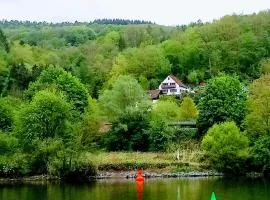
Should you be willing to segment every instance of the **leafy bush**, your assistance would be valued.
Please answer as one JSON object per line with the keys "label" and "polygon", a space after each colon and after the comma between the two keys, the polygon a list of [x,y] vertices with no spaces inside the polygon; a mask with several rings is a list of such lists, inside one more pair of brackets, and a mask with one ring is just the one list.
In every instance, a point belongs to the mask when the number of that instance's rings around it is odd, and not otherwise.
{"label": "leafy bush", "polygon": [[95,165],[84,157],[80,153],[72,152],[72,150],[63,150],[59,152],[58,152],[57,156],[50,160],[50,162],[48,166],[48,173],[50,174],[59,176],[69,181],[85,181],[89,180],[90,176],[95,176],[97,173],[97,169]]}
{"label": "leafy bush", "polygon": [[98,169],[103,171],[110,170],[120,171],[125,170],[123,171],[134,170],[138,170],[139,168],[146,169],[152,169],[150,168],[157,169],[161,169],[167,167],[171,165],[171,163],[161,163],[163,162],[155,163],[151,163],[134,161],[134,162],[117,163],[113,163],[103,164],[98,166]]}
{"label": "leafy bush", "polygon": [[18,139],[8,134],[4,133],[1,133],[0,131],[0,155],[2,155],[15,152],[19,145],[18,144]]}
{"label": "leafy bush", "polygon": [[[80,172],[79,167],[74,160],[77,159],[75,153],[80,151],[77,145],[79,140],[76,135],[72,134],[70,123],[71,115],[71,106],[66,101],[66,97],[57,91],[44,90],[35,94],[31,103],[25,106],[18,115],[18,118],[16,124],[16,133],[23,148],[23,151],[28,153],[29,157],[28,161],[29,165],[29,173],[40,174],[47,174],[63,176],[67,173],[78,170]],[[70,163],[75,162],[75,167]]]}
{"label": "leafy bush", "polygon": [[149,137],[147,132],[148,126],[148,111],[140,107],[131,107],[126,109],[126,110],[120,117],[118,121],[114,123],[112,128],[106,136],[105,141],[106,146],[108,150],[116,151],[123,150],[147,151],[149,146]]}
{"label": "leafy bush", "polygon": [[29,161],[29,155],[21,153],[16,153],[10,155],[0,156],[0,176],[9,178],[12,177],[18,177],[28,175],[31,173],[30,165],[31,165]]}
{"label": "leafy bush", "polygon": [[159,101],[155,106],[154,104],[153,109],[151,115],[149,132],[150,142],[150,149],[153,151],[165,151],[168,147],[172,140],[174,136],[174,132],[173,127],[169,126],[169,123],[173,122],[178,120],[179,114],[179,108],[175,102],[170,99],[165,99],[161,101]]}
{"label": "leafy bush", "polygon": [[23,106],[21,99],[16,98],[11,96],[7,96],[7,97],[0,98],[0,131],[8,132],[12,131],[13,126],[14,124],[16,113],[20,111],[22,104]]}
{"label": "leafy bush", "polygon": [[150,150],[153,151],[166,151],[173,138],[174,135],[173,128],[169,126],[167,122],[161,118],[157,118],[153,120],[151,120],[150,125],[149,131],[150,143]]}
{"label": "leafy bush", "polygon": [[261,74],[269,74],[270,72],[270,58],[265,58],[261,60],[260,63],[260,70]]}
{"label": "leafy bush", "polygon": [[6,67],[7,63],[5,59],[5,56],[2,55],[3,52],[0,49],[0,95],[2,96],[6,96],[8,92],[9,75],[9,69]]}
{"label": "leafy bush", "polygon": [[120,76],[117,80],[113,85],[111,90],[107,90],[101,95],[100,99],[101,105],[105,114],[113,124],[112,128],[106,136],[105,139],[105,145],[108,150],[129,150],[137,150],[144,151],[148,150],[149,142],[148,136],[146,131],[148,127],[150,104],[149,98],[138,82],[131,76]]}
{"label": "leafy bush", "polygon": [[83,116],[82,120],[79,125],[78,128],[78,134],[80,138],[80,142],[82,146],[82,148],[90,150],[92,150],[98,147],[98,142],[101,138],[103,136],[99,133],[99,129],[101,125],[101,119],[100,112],[97,101],[93,99],[90,99],[89,102],[87,109]]}
{"label": "leafy bush", "polygon": [[247,137],[242,133],[241,133],[239,129],[234,122],[227,122],[220,124],[216,124],[208,130],[207,134],[203,137],[202,144],[203,150],[205,151],[205,155],[209,160],[212,167],[220,171],[227,173],[239,173],[243,172],[243,165],[248,156],[248,149],[249,141]]}
{"label": "leafy bush", "polygon": [[264,136],[255,142],[254,146],[252,148],[252,157],[253,165],[257,167],[256,168],[260,169],[265,175],[269,175],[270,173],[270,136]]}
{"label": "leafy bush", "polygon": [[[52,161],[56,159],[58,159],[61,163],[62,161],[60,154],[61,155],[64,150],[65,153],[65,146],[63,140],[62,140],[58,138],[47,138],[49,139],[39,140],[35,140],[35,148],[33,152],[31,152],[31,161],[30,159],[31,167],[31,171],[35,172],[35,174],[45,174],[49,172],[50,166]],[[56,175],[56,172],[55,174],[52,175]]]}
{"label": "leafy bush", "polygon": [[82,158],[79,158],[72,161],[67,168],[61,170],[61,177],[62,177],[67,180],[72,181],[88,181],[91,177],[96,175],[97,173],[97,169],[95,165],[88,161],[86,161]]}
{"label": "leafy bush", "polygon": [[26,65],[22,64],[13,64],[10,69],[9,86],[9,88],[12,88],[12,90],[22,91],[26,89],[31,81],[33,81],[33,79],[31,71]]}
{"label": "leafy bush", "polygon": [[260,79],[254,80],[249,89],[249,94],[247,103],[248,113],[246,116],[245,120],[246,130],[249,137],[252,143],[258,139],[258,138],[263,137],[270,134],[270,107],[269,103],[270,89],[270,74],[266,75],[263,75]]}
{"label": "leafy bush", "polygon": [[11,129],[13,121],[13,110],[6,100],[4,98],[0,98],[0,130],[5,131],[11,131]]}
{"label": "leafy bush", "polygon": [[2,49],[2,48],[7,52],[11,51],[10,50],[10,48],[8,40],[6,36],[2,30],[1,28],[0,30],[0,49]]}
{"label": "leafy bush", "polygon": [[199,113],[197,108],[192,98],[190,97],[184,97],[180,107],[180,120],[184,121],[187,120],[196,120],[198,116],[198,112]]}
{"label": "leafy bush", "polygon": [[188,140],[196,138],[198,135],[198,129],[196,128],[175,128],[175,135],[174,133],[175,137],[174,135],[175,139],[173,140]]}
{"label": "leafy bush", "polygon": [[155,118],[161,118],[168,122],[178,121],[179,117],[179,108],[176,102],[169,97],[169,98],[161,100],[163,101],[159,101],[153,106],[152,115],[152,119],[155,120]]}
{"label": "leafy bush", "polygon": [[16,125],[16,130],[18,138],[20,138],[23,146],[30,150],[26,147],[33,147],[35,140],[42,140],[47,138],[62,137],[68,137],[68,121],[70,117],[70,105],[66,102],[64,97],[60,94],[46,90],[38,92],[33,98],[33,101],[23,109],[20,111]]}

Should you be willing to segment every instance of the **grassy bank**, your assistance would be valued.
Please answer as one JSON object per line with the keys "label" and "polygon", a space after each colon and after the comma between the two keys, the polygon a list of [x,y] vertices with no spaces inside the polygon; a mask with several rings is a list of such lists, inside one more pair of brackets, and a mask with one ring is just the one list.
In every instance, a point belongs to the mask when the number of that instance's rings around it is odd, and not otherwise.
{"label": "grassy bank", "polygon": [[179,171],[186,171],[199,170],[203,168],[204,164],[199,161],[201,154],[202,153],[196,148],[192,150],[188,149],[180,151],[179,161],[177,158],[176,153],[167,153],[133,152],[110,152],[88,153],[86,155],[87,159],[95,165],[99,171],[111,171],[109,170],[118,171],[124,171],[135,170],[141,167],[145,170],[156,171],[166,171],[170,172]]}

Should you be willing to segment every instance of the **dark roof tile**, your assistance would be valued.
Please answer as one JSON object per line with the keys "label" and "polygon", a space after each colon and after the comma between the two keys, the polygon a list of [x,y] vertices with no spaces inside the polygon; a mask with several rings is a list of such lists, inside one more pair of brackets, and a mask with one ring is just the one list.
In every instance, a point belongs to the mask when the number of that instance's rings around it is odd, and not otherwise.
{"label": "dark roof tile", "polygon": [[160,92],[160,90],[150,90],[149,93],[152,99],[158,99]]}
{"label": "dark roof tile", "polygon": [[178,85],[182,87],[187,88],[187,86],[183,84],[181,80],[180,80],[176,77],[172,75],[168,76],[173,79]]}

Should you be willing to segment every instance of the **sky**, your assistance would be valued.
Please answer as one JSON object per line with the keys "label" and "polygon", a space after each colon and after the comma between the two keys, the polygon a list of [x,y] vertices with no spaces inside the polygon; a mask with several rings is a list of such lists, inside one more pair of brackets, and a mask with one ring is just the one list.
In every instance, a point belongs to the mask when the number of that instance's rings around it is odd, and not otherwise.
{"label": "sky", "polygon": [[270,0],[0,0],[0,19],[15,20],[45,21],[52,22],[59,22],[68,21],[72,22],[77,21],[89,22],[95,19],[110,18],[133,19],[147,20],[164,25],[176,25],[187,24],[196,21],[200,19],[204,22],[219,18],[225,15],[236,13],[237,14],[245,14],[256,13],[261,10],[270,9]]}

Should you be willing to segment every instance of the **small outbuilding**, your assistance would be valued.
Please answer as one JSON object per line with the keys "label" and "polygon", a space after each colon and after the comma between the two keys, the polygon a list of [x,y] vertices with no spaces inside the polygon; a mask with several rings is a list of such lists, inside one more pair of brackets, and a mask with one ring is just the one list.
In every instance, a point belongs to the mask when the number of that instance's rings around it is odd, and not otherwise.
{"label": "small outbuilding", "polygon": [[159,99],[160,91],[161,90],[156,89],[158,90],[150,90],[149,92],[150,98],[151,96],[152,101],[157,100]]}

